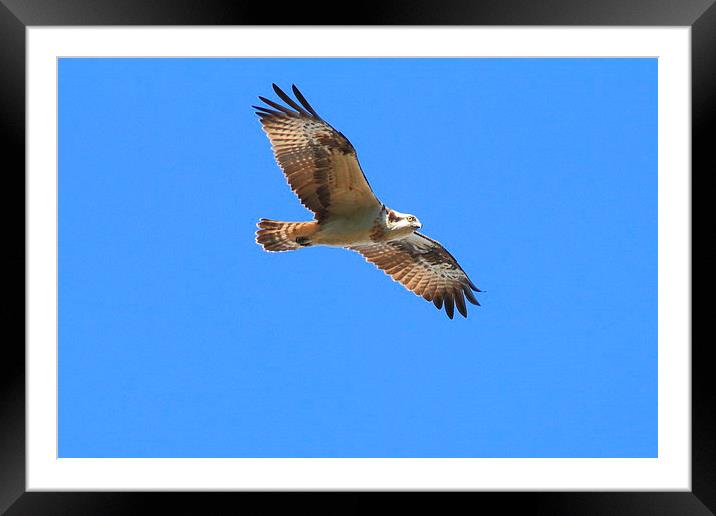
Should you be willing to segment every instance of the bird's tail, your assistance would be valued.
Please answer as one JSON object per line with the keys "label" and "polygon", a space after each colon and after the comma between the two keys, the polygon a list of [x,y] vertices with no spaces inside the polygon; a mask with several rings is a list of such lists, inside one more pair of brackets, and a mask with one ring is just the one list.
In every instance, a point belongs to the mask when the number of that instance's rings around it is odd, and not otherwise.
{"label": "bird's tail", "polygon": [[312,245],[311,237],[315,234],[318,229],[318,223],[314,221],[312,222],[283,222],[266,219],[260,219],[257,225],[259,229],[256,233],[256,242],[263,246],[264,250],[275,252],[294,250]]}

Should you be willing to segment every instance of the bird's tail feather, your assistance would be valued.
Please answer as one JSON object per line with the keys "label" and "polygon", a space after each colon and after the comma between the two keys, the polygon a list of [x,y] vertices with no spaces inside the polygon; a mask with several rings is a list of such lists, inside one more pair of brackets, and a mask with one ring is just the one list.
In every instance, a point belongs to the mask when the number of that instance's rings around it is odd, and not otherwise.
{"label": "bird's tail feather", "polygon": [[264,250],[275,252],[294,250],[312,245],[311,238],[318,229],[318,222],[284,222],[265,219],[260,219],[257,225],[259,229],[256,233],[256,242],[263,246]]}

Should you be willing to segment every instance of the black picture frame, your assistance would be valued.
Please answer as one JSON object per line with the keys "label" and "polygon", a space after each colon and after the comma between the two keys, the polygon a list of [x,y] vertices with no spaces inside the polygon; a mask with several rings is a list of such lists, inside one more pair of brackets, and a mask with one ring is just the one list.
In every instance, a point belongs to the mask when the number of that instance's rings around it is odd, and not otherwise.
{"label": "black picture frame", "polygon": [[[399,2],[385,1],[373,6],[361,2],[349,8],[344,3],[338,11],[315,4],[295,3],[268,10],[260,3],[207,1],[127,0],[0,0],[0,125],[4,162],[4,216],[5,256],[9,258],[5,278],[19,298],[4,295],[2,317],[5,328],[15,328],[25,336],[25,281],[20,271],[25,263],[25,226],[20,224],[18,213],[25,213],[25,30],[27,26],[76,25],[344,25],[347,18],[355,25],[616,25],[691,26],[692,51],[692,170],[703,176],[716,169],[707,130],[715,124],[716,104],[716,7],[713,0],[553,0],[542,2],[527,0],[507,0],[412,2],[409,9]],[[308,497],[306,493],[138,493],[119,492],[94,493],[25,492],[25,356],[24,337],[7,337],[0,362],[0,511],[9,515],[94,514],[133,514],[154,511],[152,502],[162,503],[163,511],[214,513],[221,504],[254,501],[264,504],[264,511],[288,504],[294,509],[304,504],[314,512],[325,509],[340,514],[358,509],[371,510],[384,503],[384,496],[376,493],[336,493]],[[493,502],[503,510],[516,509],[528,514],[654,514],[695,515],[716,513],[716,431],[714,381],[705,340],[692,339],[692,492],[541,492],[461,493],[452,496],[426,497],[424,492],[398,496],[406,511],[411,503],[430,510],[432,504],[466,502],[477,508]],[[18,207],[7,201],[18,200]]]}

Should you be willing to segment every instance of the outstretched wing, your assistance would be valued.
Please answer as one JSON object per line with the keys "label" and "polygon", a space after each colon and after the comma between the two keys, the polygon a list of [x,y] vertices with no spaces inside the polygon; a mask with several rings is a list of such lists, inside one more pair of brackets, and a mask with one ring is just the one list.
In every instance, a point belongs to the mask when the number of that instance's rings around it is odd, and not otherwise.
{"label": "outstretched wing", "polygon": [[472,291],[480,292],[459,265],[455,258],[438,242],[418,232],[415,232],[405,239],[348,247],[364,255],[366,260],[374,264],[408,289],[418,295],[434,303],[439,310],[444,305],[448,317],[452,319],[455,305],[462,316],[467,317],[465,297],[473,304],[480,305]]}
{"label": "outstretched wing", "polygon": [[359,164],[355,150],[347,138],[324,121],[309,104],[299,90],[293,85],[293,92],[300,105],[273,83],[273,90],[289,107],[280,104],[263,97],[258,98],[269,107],[252,106],[257,110],[263,129],[269,137],[277,162],[282,169],[290,186],[305,207],[314,212],[316,219],[320,220],[331,214],[345,215],[368,208],[380,205],[371,188]]}

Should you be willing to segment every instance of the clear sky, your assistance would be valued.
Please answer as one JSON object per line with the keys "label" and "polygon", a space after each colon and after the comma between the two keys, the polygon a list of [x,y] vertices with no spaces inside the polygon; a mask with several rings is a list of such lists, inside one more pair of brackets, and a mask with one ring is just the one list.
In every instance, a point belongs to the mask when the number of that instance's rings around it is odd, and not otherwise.
{"label": "clear sky", "polygon": [[[657,453],[657,60],[640,59],[60,59],[59,66],[59,452],[61,457],[654,457]],[[387,206],[419,216],[425,234],[443,243],[481,289],[481,307],[470,306],[469,319],[450,319],[350,251],[318,247],[277,254],[265,253],[254,241],[255,222],[262,217],[286,220],[312,219],[287,186],[252,108],[258,94],[273,98],[272,81],[288,89],[295,82],[321,115],[351,140],[374,191]]]}

